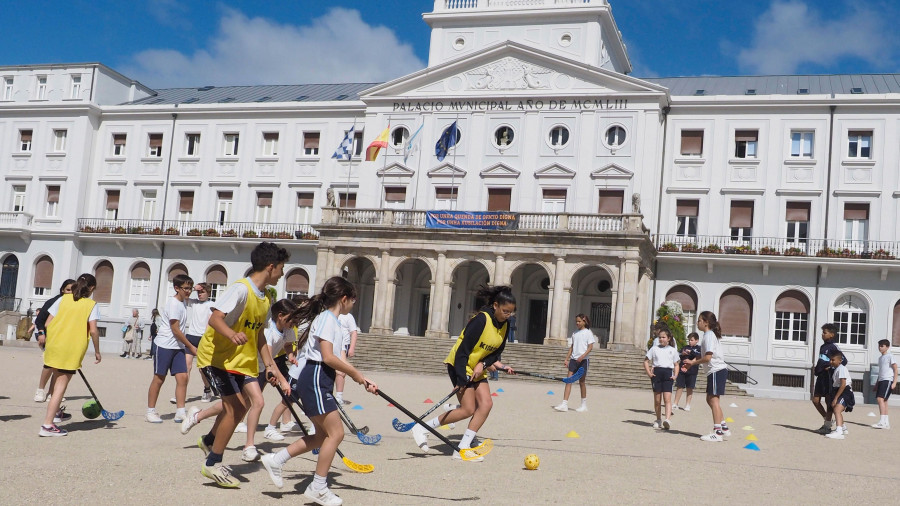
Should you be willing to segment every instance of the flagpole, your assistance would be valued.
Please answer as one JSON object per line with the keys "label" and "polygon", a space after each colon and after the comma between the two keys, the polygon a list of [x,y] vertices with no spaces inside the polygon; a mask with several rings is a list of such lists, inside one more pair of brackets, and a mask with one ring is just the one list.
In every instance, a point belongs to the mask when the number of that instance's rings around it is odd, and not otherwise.
{"label": "flagpole", "polygon": [[[417,166],[415,177],[414,189],[412,207],[414,209],[416,209],[417,199],[419,179],[421,168],[422,157],[420,152],[418,157]],[[424,117],[422,117],[422,129],[424,129]],[[417,130],[417,134],[421,134],[421,131]],[[414,141],[416,139],[410,139],[410,142]],[[412,149],[412,146],[409,147]]]}
{"label": "flagpole", "polygon": [[454,141],[454,154],[451,171],[451,196],[455,196],[455,198],[451,199],[451,210],[455,209],[459,194],[455,187],[455,178],[456,164],[458,141],[458,126],[459,114],[458,112],[453,126],[456,130],[452,133]]}
{"label": "flagpole", "polygon": [[[356,120],[354,117],[354,122],[351,131],[353,132],[353,136],[351,138],[351,143],[349,157],[348,175],[345,196],[345,204],[349,203],[350,184],[353,162],[353,158],[355,151],[355,141],[356,135],[355,126]],[[340,202],[338,202],[340,208]]]}
{"label": "flagpole", "polygon": [[384,210],[385,194],[385,188],[384,184],[386,165],[387,158],[390,147],[390,134],[391,118],[388,114],[388,143],[387,141],[388,146],[384,147],[383,166],[381,178],[381,203],[380,208]]}

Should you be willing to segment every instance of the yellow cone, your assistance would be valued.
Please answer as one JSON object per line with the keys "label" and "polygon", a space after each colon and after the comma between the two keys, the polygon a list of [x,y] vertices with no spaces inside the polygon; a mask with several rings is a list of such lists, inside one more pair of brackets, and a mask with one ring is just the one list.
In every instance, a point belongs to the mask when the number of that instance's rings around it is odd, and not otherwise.
{"label": "yellow cone", "polygon": [[573,430],[574,431],[570,431],[566,436],[568,438],[578,438],[580,437],[578,433]]}
{"label": "yellow cone", "polygon": [[758,441],[758,439],[755,435],[751,433],[745,439],[745,440],[752,441]]}
{"label": "yellow cone", "polygon": [[730,417],[729,417],[724,420],[728,423],[734,423],[734,420]]}
{"label": "yellow cone", "polygon": [[743,427],[742,430],[749,431],[753,431],[754,429],[753,427],[748,425]]}
{"label": "yellow cone", "polygon": [[441,425],[439,428],[439,429],[444,430],[450,430],[449,426],[447,425]]}

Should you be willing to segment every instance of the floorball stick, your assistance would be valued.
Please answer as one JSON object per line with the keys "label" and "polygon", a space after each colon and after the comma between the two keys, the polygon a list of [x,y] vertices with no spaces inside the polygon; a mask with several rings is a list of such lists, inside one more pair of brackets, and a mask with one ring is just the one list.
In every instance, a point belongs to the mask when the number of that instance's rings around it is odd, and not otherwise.
{"label": "floorball stick", "polygon": [[[445,403],[454,395],[458,392],[458,388],[454,388],[449,394],[433,406],[418,418],[423,419]],[[417,422],[401,423],[398,418],[394,418],[392,424],[393,428],[399,432],[406,432],[412,429],[416,424]]]}
{"label": "floorball stick", "polygon": [[124,410],[113,413],[103,409],[102,405],[93,390],[88,381],[83,373],[80,368],[78,370],[79,374],[89,390],[92,396],[98,405],[101,409],[101,413],[103,417],[107,420],[112,421],[118,420],[124,416]]}
{"label": "floorball stick", "polygon": [[349,429],[356,434],[358,438],[363,444],[370,445],[376,444],[381,440],[382,436],[379,434],[372,436],[367,435],[367,430],[364,432],[356,428],[349,416],[343,408],[340,401],[337,401],[336,404],[339,410],[342,419]]}
{"label": "floorball stick", "polygon": [[[515,370],[514,375],[520,375],[560,381],[567,384],[573,383],[579,380],[585,373],[583,365],[575,373],[570,376],[565,378],[561,377],[556,377],[537,373]],[[507,369],[501,369],[505,371]]]}

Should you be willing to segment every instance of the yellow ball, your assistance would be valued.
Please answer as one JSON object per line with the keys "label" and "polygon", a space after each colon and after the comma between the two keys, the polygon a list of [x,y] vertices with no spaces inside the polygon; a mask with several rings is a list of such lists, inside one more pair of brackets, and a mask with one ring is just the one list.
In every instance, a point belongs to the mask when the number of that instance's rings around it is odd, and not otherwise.
{"label": "yellow ball", "polygon": [[524,464],[526,469],[531,470],[537,470],[540,464],[540,460],[538,456],[534,454],[530,454],[525,457]]}

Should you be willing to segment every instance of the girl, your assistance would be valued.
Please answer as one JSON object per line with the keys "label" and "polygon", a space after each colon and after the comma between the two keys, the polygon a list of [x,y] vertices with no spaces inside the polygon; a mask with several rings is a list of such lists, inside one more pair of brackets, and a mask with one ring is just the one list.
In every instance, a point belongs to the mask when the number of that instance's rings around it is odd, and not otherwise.
{"label": "girl", "polygon": [[[509,374],[514,374],[513,370],[499,361],[505,345],[509,318],[515,313],[516,301],[509,286],[488,287],[484,285],[476,295],[476,300],[486,300],[487,304],[469,321],[445,360],[451,381],[458,391],[459,406],[426,422],[434,428],[472,417],[459,444],[459,448],[469,448],[477,432],[485,422],[492,408],[492,400],[490,388],[486,378],[488,371],[503,370]],[[428,451],[427,439],[428,431],[418,424],[411,429],[416,443],[423,451]],[[453,458],[460,459],[458,452],[454,452]],[[482,461],[481,456],[472,461]]]}
{"label": "girl", "polygon": [[39,437],[66,436],[68,431],[58,428],[53,419],[63,419],[60,404],[68,384],[76,370],[80,368],[88,347],[88,335],[93,343],[95,354],[95,364],[100,363],[99,336],[97,325],[99,314],[96,304],[90,297],[96,287],[96,278],[90,274],[82,274],[76,281],[71,294],[66,294],[50,307],[47,323],[47,332],[50,337],[46,342],[44,357],[44,367],[52,370],[53,376],[52,395],[48,404],[44,422],[39,431]]}
{"label": "girl", "polygon": [[[38,331],[37,339],[41,349],[44,350],[46,339],[46,325],[49,314],[49,310],[63,295],[72,293],[72,288],[76,281],[72,279],[66,279],[61,286],[59,294],[45,302],[37,316],[34,324]],[[52,394],[49,388],[45,394],[45,388],[50,380],[52,370],[47,368],[42,368],[38,388],[34,397],[34,402],[45,402]]]}
{"label": "girl", "polygon": [[[586,377],[589,363],[588,356],[597,340],[590,328],[590,321],[586,315],[580,314],[575,317],[575,323],[578,330],[572,334],[570,348],[566,359],[564,363],[568,370],[568,376],[572,376],[582,366],[586,371],[579,381],[581,396],[581,406],[574,411],[581,412],[587,411],[586,400]],[[571,391],[571,384],[566,384],[564,392],[564,399],[560,405],[554,407],[555,410],[563,412],[568,411],[568,406],[567,402]]]}
{"label": "girl", "polygon": [[[673,383],[678,374],[677,365],[680,360],[676,349],[668,344],[671,336],[670,330],[660,330],[658,335],[659,339],[659,345],[650,348],[646,354],[644,365],[645,370],[652,383],[656,420],[652,427],[656,429],[661,427],[667,430],[671,427],[672,404],[671,399]],[[661,419],[661,400],[665,401],[666,412],[665,420]]]}
{"label": "girl", "polygon": [[313,422],[316,434],[303,437],[275,454],[264,454],[261,460],[273,483],[279,488],[283,487],[282,470],[287,460],[319,447],[319,453],[313,480],[303,494],[308,498],[322,505],[342,505],[342,500],[327,488],[327,474],[337,449],[344,436],[344,431],[333,393],[336,371],[341,371],[375,395],[378,387],[350,364],[341,360],[342,332],[338,317],[350,312],[357,298],[356,288],[343,277],[332,277],[326,281],[320,293],[301,303],[290,319],[294,325],[313,320],[300,342],[307,361],[300,375],[297,389],[305,413]]}
{"label": "girl", "polygon": [[721,330],[715,314],[709,311],[703,311],[698,318],[697,327],[703,334],[701,340],[701,357],[697,359],[688,359],[683,362],[689,368],[697,364],[703,364],[707,378],[707,393],[706,398],[713,417],[713,432],[700,438],[703,442],[724,442],[724,436],[730,436],[731,432],[726,423],[720,404],[720,396],[724,394],[727,376],[727,366],[723,358],[720,346]]}

